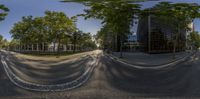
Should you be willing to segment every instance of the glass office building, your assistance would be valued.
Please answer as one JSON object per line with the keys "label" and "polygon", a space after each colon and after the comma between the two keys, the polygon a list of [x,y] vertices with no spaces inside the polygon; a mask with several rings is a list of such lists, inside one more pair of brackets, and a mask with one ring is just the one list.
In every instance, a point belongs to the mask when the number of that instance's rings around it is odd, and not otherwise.
{"label": "glass office building", "polygon": [[[165,53],[172,52],[174,47],[173,48],[174,44],[173,43],[175,36],[172,30],[174,28],[172,27],[163,25],[161,21],[157,20],[157,18],[153,16],[149,16],[141,19],[140,20],[138,24],[137,34],[138,38],[138,41],[140,45],[140,50],[149,53]],[[181,33],[178,35],[177,36],[176,51],[184,51],[186,48],[186,30],[181,30]]]}

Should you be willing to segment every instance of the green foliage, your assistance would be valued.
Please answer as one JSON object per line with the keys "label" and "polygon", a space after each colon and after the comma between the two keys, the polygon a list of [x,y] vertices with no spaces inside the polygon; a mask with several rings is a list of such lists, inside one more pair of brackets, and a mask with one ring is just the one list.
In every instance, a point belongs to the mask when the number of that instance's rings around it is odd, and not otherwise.
{"label": "green foliage", "polygon": [[45,20],[48,30],[49,36],[50,37],[49,40],[53,39],[52,40],[54,41],[52,41],[50,42],[56,41],[54,42],[58,42],[60,40],[65,38],[66,36],[64,35],[70,35],[70,33],[74,32],[76,28],[74,22],[73,24],[73,20],[72,20],[62,12],[55,12],[47,11],[45,12],[46,16],[45,17],[44,16]]}
{"label": "green foliage", "polygon": [[3,36],[1,34],[0,36],[0,41],[4,40],[3,39]]}
{"label": "green foliage", "polygon": [[46,11],[44,17],[37,17],[33,18],[32,16],[23,17],[21,21],[14,24],[14,26],[11,30],[10,33],[12,36],[14,40],[12,45],[16,44],[15,40],[16,41],[21,43],[19,44],[32,44],[53,43],[54,45],[54,51],[55,49],[55,45],[58,44],[58,50],[57,50],[59,53],[60,45],[62,44],[67,45],[65,44],[73,43],[81,45],[83,43],[84,43],[82,39],[87,39],[83,37],[84,33],[78,30],[75,23],[77,19],[75,18],[77,17],[69,17],[62,12],[48,11]]}
{"label": "green foliage", "polygon": [[[76,2],[86,4],[94,2],[102,3],[103,2],[112,1],[117,2],[121,0],[63,0],[60,2]],[[123,0],[121,1],[132,3],[139,2],[152,1],[157,1],[155,0]]]}
{"label": "green foliage", "polygon": [[197,32],[191,32],[189,36],[189,42],[193,44],[191,45],[193,45],[197,48],[199,48],[200,46],[200,34]]}
{"label": "green foliage", "polygon": [[10,10],[8,8],[1,4],[0,5],[0,21],[4,20],[8,13],[6,13]]}
{"label": "green foliage", "polygon": [[82,33],[81,36],[80,40],[80,44],[84,49],[84,46],[87,46],[88,48],[95,49],[96,47],[95,41],[91,40],[93,39],[91,34],[89,33]]}
{"label": "green foliage", "polygon": [[2,48],[3,43],[2,40],[3,42],[3,37],[4,36],[0,35],[0,48]]}
{"label": "green foliage", "polygon": [[2,49],[4,49],[8,48],[9,44],[9,43],[6,39],[5,40],[1,34],[0,37],[0,49],[4,48]]}
{"label": "green foliage", "polygon": [[[124,41],[128,33],[130,33],[130,29],[133,24],[133,20],[135,17],[140,11],[140,5],[128,2],[129,1],[123,0],[102,0],[104,1],[94,2],[87,2],[86,6],[89,6],[89,8],[84,10],[86,14],[84,14],[80,15],[85,17],[85,19],[92,18],[94,18],[102,20],[102,24],[104,28],[105,27],[109,28],[110,33],[112,33],[113,37],[118,37],[115,39],[117,39],[122,42]],[[117,43],[117,51],[121,51],[120,47],[122,46],[121,44]]]}
{"label": "green foliage", "polygon": [[174,27],[174,31],[175,33],[179,32],[179,30],[180,28],[185,30],[189,30],[188,25],[190,23],[196,18],[198,18],[200,17],[200,13],[199,12],[200,6],[196,5],[197,4],[180,3],[175,3],[173,4],[169,2],[160,2],[160,3],[154,6],[153,8],[149,9],[145,9],[141,14],[142,16],[153,15],[157,17],[157,19],[162,21],[163,23],[161,24],[165,24],[169,26]]}
{"label": "green foliage", "polygon": [[[94,18],[102,20],[103,28],[98,32],[97,37],[99,43],[103,46],[107,45],[108,46],[112,46],[112,42],[110,45],[109,43],[106,39],[112,40],[106,36],[111,36],[111,37],[116,39],[122,41],[125,39],[127,34],[130,33],[130,28],[136,15],[140,15],[140,18],[146,17],[150,15],[156,16],[157,18],[156,19],[163,23],[162,24],[171,28],[174,34],[174,41],[172,42],[176,43],[178,38],[178,35],[180,35],[182,30],[187,31],[191,29],[187,27],[189,23],[190,23],[196,18],[200,17],[199,11],[200,7],[200,6],[196,5],[197,4],[179,3],[173,3],[173,4],[169,2],[161,2],[153,7],[153,8],[142,10],[140,10],[140,5],[135,4],[130,2],[126,0],[106,0],[98,1],[85,0],[88,1],[84,4],[90,8],[86,9],[85,10],[86,14],[84,14],[80,15],[85,17],[85,19],[92,18]],[[78,0],[79,2],[82,0]]]}
{"label": "green foliage", "polygon": [[20,40],[22,43],[28,43],[27,41],[31,42],[30,43],[34,41],[32,41],[34,38],[33,34],[34,36],[33,28],[34,30],[33,24],[33,20],[32,16],[26,16],[28,17],[24,17],[23,16],[22,21],[19,22],[14,24],[14,26],[10,32],[13,38],[16,39]]}
{"label": "green foliage", "polygon": [[181,41],[179,40],[181,33],[186,33],[186,32],[191,30],[191,28],[189,28],[189,24],[196,18],[198,18],[200,17],[200,13],[199,12],[200,6],[196,4],[182,3],[176,3],[164,2],[160,2],[160,3],[156,5],[152,8],[150,9],[146,9],[142,11],[141,16],[142,17],[144,17],[150,15],[154,17],[156,17],[157,20],[160,20],[158,21],[163,23],[159,23],[167,27],[171,27],[169,28],[173,31],[171,31],[173,34],[173,50],[174,48],[173,52],[175,53],[176,48],[178,45],[178,43],[180,43],[184,45],[185,41]]}
{"label": "green foliage", "polygon": [[4,48],[4,49],[8,47],[9,42],[5,39],[1,38],[3,39],[0,41],[0,49],[3,48]]}
{"label": "green foliage", "polygon": [[44,17],[38,17],[34,18],[31,16],[23,17],[21,21],[15,24],[14,25],[13,29],[10,32],[13,38],[16,39],[20,40],[23,43],[31,43],[50,42],[57,42],[60,40],[65,38],[66,36],[64,35],[69,35],[69,33],[73,32],[75,27],[73,21],[62,12],[56,12],[46,11]]}
{"label": "green foliage", "polygon": [[112,33],[112,32],[108,26],[104,26],[99,30],[101,31],[98,31],[96,36],[96,40],[99,45],[100,48],[111,48],[113,46],[112,42],[113,36],[114,38],[114,33]]}
{"label": "green foliage", "polygon": [[109,0],[106,1],[108,2],[93,2],[87,5],[91,7],[90,8],[85,10],[86,14],[83,16],[87,19],[88,18],[95,18],[100,19],[102,20],[102,24],[105,25],[110,26],[111,29],[113,33],[116,33],[116,35],[124,35],[125,33],[129,33],[130,27],[131,25],[135,14],[139,12],[139,5],[135,4],[131,4],[126,2],[122,0],[115,1]]}

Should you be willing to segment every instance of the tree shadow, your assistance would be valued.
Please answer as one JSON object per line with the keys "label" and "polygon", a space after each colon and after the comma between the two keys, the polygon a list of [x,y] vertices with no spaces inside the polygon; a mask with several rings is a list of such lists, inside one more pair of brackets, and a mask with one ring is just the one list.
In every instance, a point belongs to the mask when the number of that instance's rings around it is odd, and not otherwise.
{"label": "tree shadow", "polygon": [[[0,63],[0,99],[7,99],[9,97],[21,96],[25,95],[26,96],[28,94],[33,93],[27,90],[25,90],[21,88],[20,88],[13,84],[7,76],[3,68],[3,66],[1,62]],[[40,92],[36,92],[34,93],[38,93]]]}
{"label": "tree shadow", "polygon": [[56,84],[60,84],[64,83],[69,82],[76,79],[82,75],[87,69],[89,67],[88,64],[89,62],[93,60],[93,58],[92,57],[88,57],[79,60],[65,63],[61,63],[58,65],[48,66],[44,66],[41,68],[42,66],[37,66],[25,64],[23,62],[19,62],[21,61],[15,59],[9,58],[9,62],[7,59],[7,63],[10,68],[14,74],[21,78],[22,79],[29,82],[41,84],[49,84],[47,85]]}
{"label": "tree shadow", "polygon": [[105,57],[103,57],[102,60],[103,61],[105,65],[104,69],[108,70],[105,74],[108,80],[109,84],[113,87],[123,91],[129,92],[135,94],[150,96],[164,96],[162,97],[171,96],[183,96],[187,95],[188,88],[190,88],[190,78],[191,74],[188,72],[192,69],[188,67],[190,66],[174,66],[169,68],[157,70],[146,70],[136,69],[119,63],[111,60],[109,60]]}

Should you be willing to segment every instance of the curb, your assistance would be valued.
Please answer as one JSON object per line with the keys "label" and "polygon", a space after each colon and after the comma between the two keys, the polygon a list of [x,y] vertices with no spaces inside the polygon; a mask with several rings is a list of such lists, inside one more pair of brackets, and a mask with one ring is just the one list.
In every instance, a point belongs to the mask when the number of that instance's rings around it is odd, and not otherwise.
{"label": "curb", "polygon": [[[138,69],[147,69],[152,70],[166,68],[170,66],[173,66],[178,64],[184,61],[185,61],[191,57],[194,57],[197,52],[193,52],[193,53],[182,58],[180,58],[174,61],[167,63],[159,65],[146,65],[132,64],[122,61],[122,60],[115,56],[105,53],[105,55],[111,59],[112,60],[117,62],[128,66],[131,67]],[[151,67],[146,67],[149,66]]]}
{"label": "curb", "polygon": [[74,89],[81,86],[82,85],[89,80],[89,78],[93,75],[91,75],[95,68],[97,63],[97,60],[92,61],[89,67],[83,74],[84,75],[82,75],[76,79],[70,82],[68,82],[61,84],[49,85],[45,85],[33,83],[28,82],[23,80],[18,77],[11,71],[9,67],[5,61],[3,56],[1,56],[1,61],[3,65],[4,70],[6,73],[6,74],[12,83],[16,84],[15,85],[24,89],[35,91],[64,91]]}

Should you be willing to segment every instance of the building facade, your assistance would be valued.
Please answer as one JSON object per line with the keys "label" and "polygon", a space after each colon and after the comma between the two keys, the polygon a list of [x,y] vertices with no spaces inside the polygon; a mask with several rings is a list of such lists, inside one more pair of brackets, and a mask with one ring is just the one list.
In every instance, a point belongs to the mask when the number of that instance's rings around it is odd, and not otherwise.
{"label": "building facade", "polygon": [[[135,29],[136,30],[126,37],[128,38],[127,41],[124,43],[125,47],[125,51],[140,51],[150,53],[166,53],[173,52],[174,46],[175,33],[173,33],[173,27],[167,26],[163,24],[162,23],[161,21],[157,20],[157,18],[153,16],[148,16],[139,20],[138,24],[134,27]],[[191,29],[191,31],[187,31],[182,29],[180,34],[178,35],[177,36],[176,51],[182,51],[186,50],[187,45],[186,41],[188,33],[194,30],[194,27],[192,22],[189,26]],[[130,36],[131,35],[133,36]]]}

